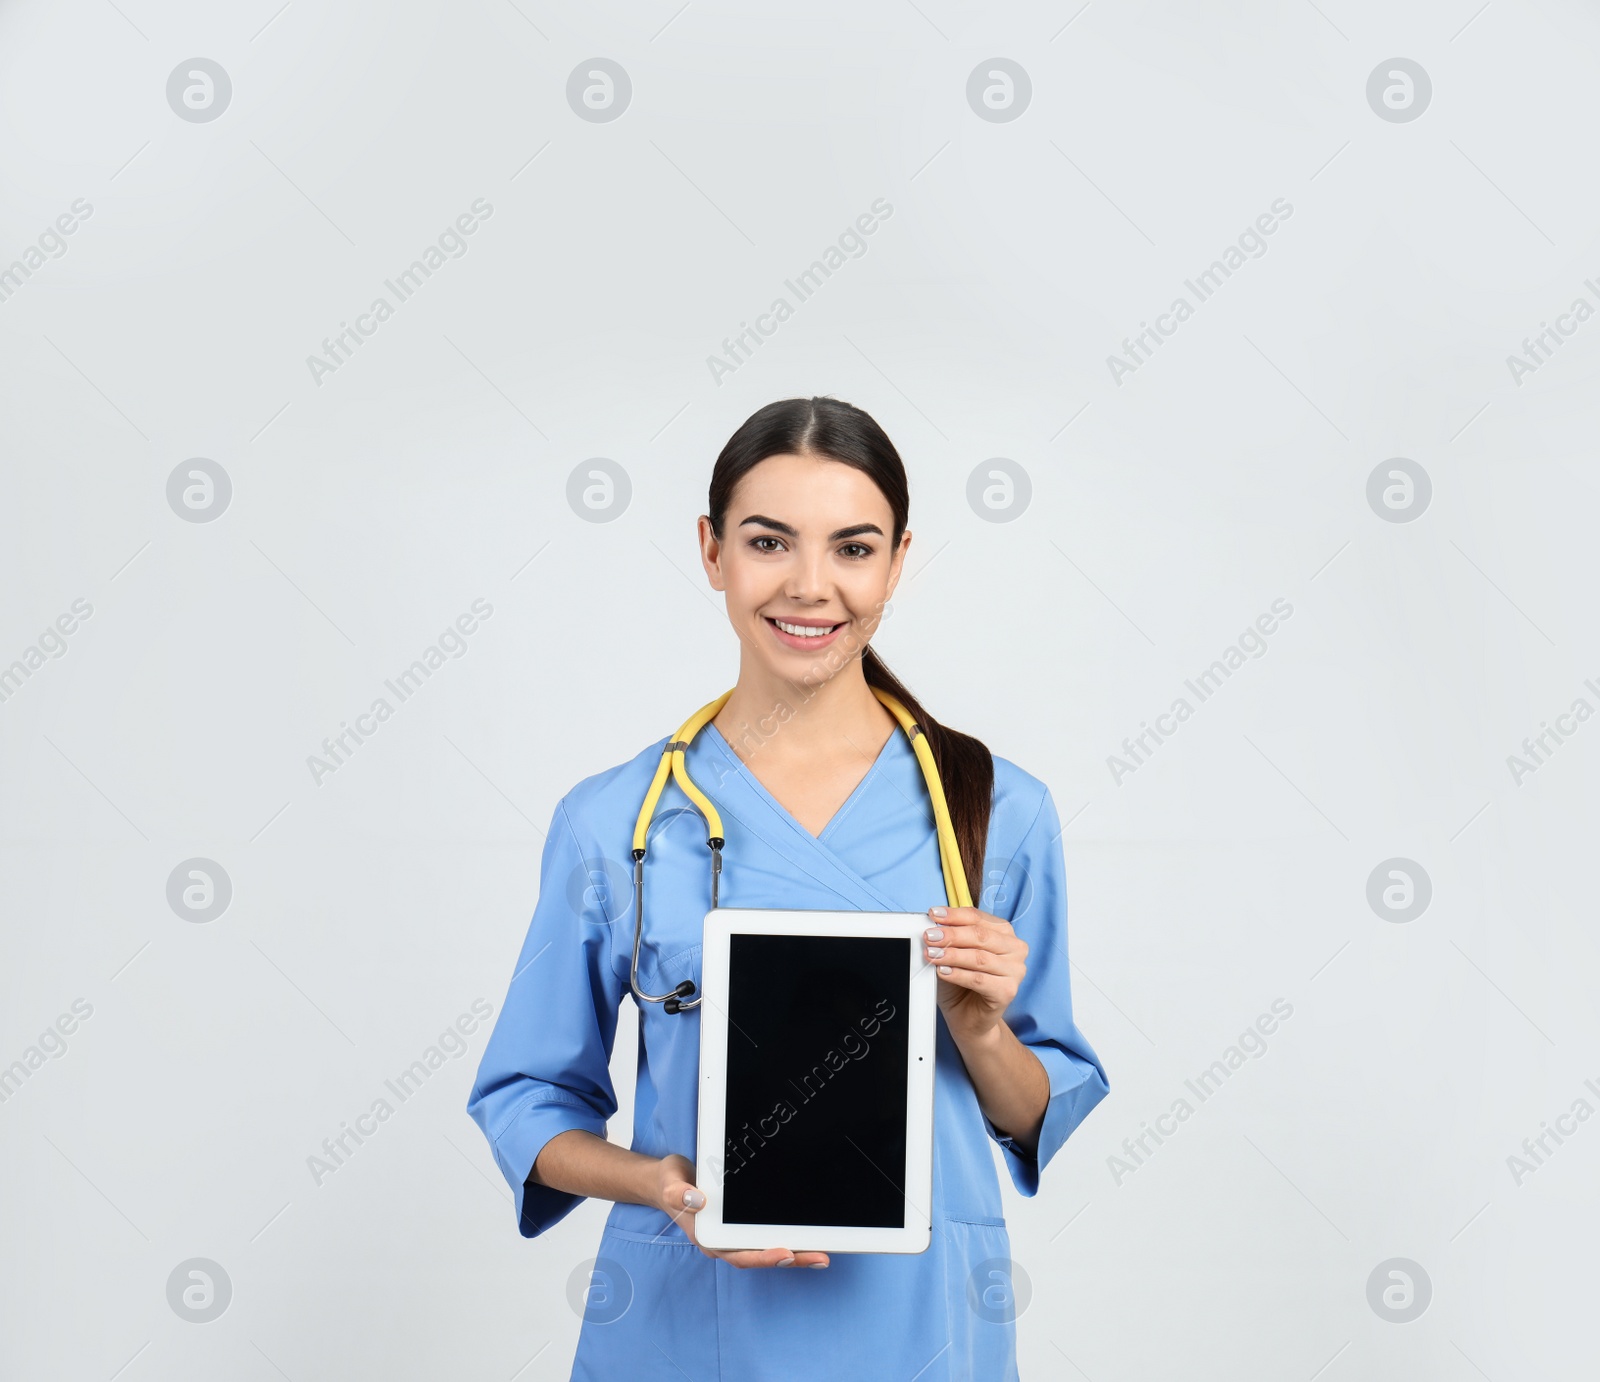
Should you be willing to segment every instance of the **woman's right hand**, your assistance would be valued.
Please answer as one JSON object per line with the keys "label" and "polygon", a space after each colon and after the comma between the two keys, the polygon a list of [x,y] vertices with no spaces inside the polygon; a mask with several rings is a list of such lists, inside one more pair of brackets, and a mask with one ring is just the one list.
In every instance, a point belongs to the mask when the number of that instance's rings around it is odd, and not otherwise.
{"label": "woman's right hand", "polygon": [[695,1166],[686,1158],[677,1154],[670,1154],[660,1160],[658,1169],[657,1206],[670,1215],[702,1253],[741,1268],[785,1266],[800,1267],[826,1267],[829,1262],[827,1254],[819,1251],[792,1253],[786,1248],[727,1250],[710,1249],[700,1245],[695,1233],[694,1214],[706,1204],[704,1193],[695,1187]]}

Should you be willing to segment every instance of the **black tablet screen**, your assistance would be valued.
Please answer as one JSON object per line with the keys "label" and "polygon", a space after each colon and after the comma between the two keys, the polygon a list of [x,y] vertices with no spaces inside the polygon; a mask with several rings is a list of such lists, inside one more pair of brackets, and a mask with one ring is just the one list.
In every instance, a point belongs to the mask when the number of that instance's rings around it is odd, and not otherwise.
{"label": "black tablet screen", "polygon": [[896,937],[734,935],[730,953],[723,1217],[725,1222],[903,1227],[907,1140],[906,1121],[910,940]]}

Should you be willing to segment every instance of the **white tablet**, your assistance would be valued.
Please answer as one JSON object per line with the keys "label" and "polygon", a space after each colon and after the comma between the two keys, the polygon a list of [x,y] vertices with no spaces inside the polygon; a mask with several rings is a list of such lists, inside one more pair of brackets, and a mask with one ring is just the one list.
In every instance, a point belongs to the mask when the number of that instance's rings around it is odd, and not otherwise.
{"label": "white tablet", "polygon": [[795,1251],[918,1253],[930,1245],[937,975],[921,954],[926,913],[718,909],[706,914],[703,935],[697,1182],[708,1202],[695,1216],[695,1234],[702,1245],[719,1249],[785,1247]]}

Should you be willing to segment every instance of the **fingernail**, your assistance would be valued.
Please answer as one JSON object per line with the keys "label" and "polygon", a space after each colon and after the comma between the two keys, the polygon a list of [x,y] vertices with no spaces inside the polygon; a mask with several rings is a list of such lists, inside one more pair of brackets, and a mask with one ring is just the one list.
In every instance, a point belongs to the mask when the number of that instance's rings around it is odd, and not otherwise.
{"label": "fingernail", "polygon": [[810,1267],[818,1269],[826,1268],[829,1264],[825,1262],[817,1262],[815,1263],[809,1264]]}
{"label": "fingernail", "polygon": [[782,1266],[790,1266],[795,1260],[794,1256],[791,1255],[780,1260],[777,1265]]}
{"label": "fingernail", "polygon": [[952,971],[951,966],[943,965],[938,967],[938,972],[943,975],[949,975]]}
{"label": "fingernail", "polygon": [[697,1210],[704,1207],[706,1202],[704,1194],[698,1190],[691,1188],[684,1192],[683,1199],[684,1207]]}
{"label": "fingernail", "polygon": [[942,928],[937,927],[929,928],[925,931],[925,938],[930,941],[935,942],[944,940],[944,932]]}
{"label": "fingernail", "polygon": [[930,915],[941,919],[947,916],[947,908],[938,906],[930,908]]}
{"label": "fingernail", "polygon": [[928,954],[930,958],[938,958],[944,955],[944,949],[939,946],[928,946]]}

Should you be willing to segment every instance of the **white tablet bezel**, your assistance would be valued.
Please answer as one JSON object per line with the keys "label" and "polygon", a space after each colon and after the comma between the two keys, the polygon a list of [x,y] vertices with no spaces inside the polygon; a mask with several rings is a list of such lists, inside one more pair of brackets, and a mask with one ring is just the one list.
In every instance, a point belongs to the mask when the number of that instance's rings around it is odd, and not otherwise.
{"label": "white tablet bezel", "polygon": [[[922,957],[921,934],[931,924],[926,914],[717,908],[706,914],[703,931],[700,1018],[700,1068],[697,1128],[697,1184],[706,1196],[706,1205],[694,1215],[696,1237],[705,1247],[722,1249],[786,1247],[793,1251],[920,1253],[931,1243],[931,1194],[936,1044],[936,973]],[[723,1194],[721,1158],[710,1153],[725,1148],[725,1101],[728,1023],[726,1001],[733,934],[845,936],[883,936],[907,939],[909,1014],[907,1101],[907,1157],[903,1228],[840,1225],[728,1224],[722,1220]]]}

